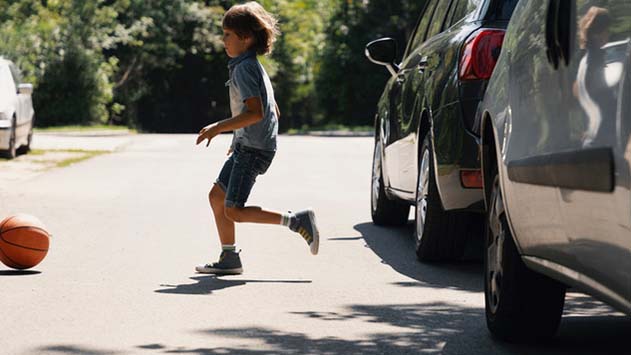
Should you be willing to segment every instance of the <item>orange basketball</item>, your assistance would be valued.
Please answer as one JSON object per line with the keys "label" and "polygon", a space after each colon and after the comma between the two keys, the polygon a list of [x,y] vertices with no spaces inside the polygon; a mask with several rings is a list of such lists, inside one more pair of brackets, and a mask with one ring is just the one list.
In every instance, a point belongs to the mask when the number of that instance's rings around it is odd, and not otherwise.
{"label": "orange basketball", "polygon": [[41,221],[35,217],[25,214],[18,214],[5,218],[0,224],[0,261],[9,267],[16,269],[26,269],[34,267],[42,261],[48,252],[49,246],[49,235],[45,227]]}

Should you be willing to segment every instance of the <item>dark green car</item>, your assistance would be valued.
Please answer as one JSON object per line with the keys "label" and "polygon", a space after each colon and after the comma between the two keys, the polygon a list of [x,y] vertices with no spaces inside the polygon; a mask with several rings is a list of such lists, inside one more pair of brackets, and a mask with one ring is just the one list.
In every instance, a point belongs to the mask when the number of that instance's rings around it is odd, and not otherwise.
{"label": "dark green car", "polygon": [[505,28],[518,0],[428,0],[399,65],[397,54],[397,42],[388,38],[380,39],[367,44],[366,54],[371,61],[386,66],[392,75],[385,88],[378,105],[375,123],[375,138],[372,180],[371,212],[374,223],[380,225],[401,225],[407,223],[411,204],[416,207],[416,254],[421,261],[457,259],[463,255],[467,239],[482,238],[484,204],[477,141],[473,126],[476,111],[500,51]]}

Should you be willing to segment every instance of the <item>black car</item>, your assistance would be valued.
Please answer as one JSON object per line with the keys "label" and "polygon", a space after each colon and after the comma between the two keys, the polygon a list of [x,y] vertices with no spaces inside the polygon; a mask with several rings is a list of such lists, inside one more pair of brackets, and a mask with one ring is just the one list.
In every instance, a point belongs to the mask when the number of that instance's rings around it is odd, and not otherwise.
{"label": "black car", "polygon": [[428,0],[405,51],[401,64],[397,64],[397,43],[393,39],[385,38],[368,43],[365,54],[373,62],[387,67],[393,76],[387,83],[378,105],[375,123],[375,145],[373,162],[371,210],[373,222],[378,225],[401,225],[407,223],[410,205],[416,205],[416,253],[420,260],[443,260],[460,258],[463,254],[468,238],[481,238],[484,230],[482,182],[476,136],[472,132],[476,111],[500,52],[505,30],[517,0]]}

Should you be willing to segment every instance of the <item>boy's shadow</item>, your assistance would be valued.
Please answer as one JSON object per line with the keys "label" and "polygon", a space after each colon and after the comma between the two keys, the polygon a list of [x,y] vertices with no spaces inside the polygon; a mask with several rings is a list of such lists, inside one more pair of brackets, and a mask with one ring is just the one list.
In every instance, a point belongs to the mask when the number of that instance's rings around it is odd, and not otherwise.
{"label": "boy's shadow", "polygon": [[159,285],[164,288],[153,291],[157,293],[174,294],[180,294],[199,295],[210,294],[214,291],[220,290],[226,288],[244,285],[248,283],[293,283],[298,284],[311,283],[311,280],[255,280],[233,279],[234,280],[220,278],[214,275],[205,275],[201,276],[192,277],[189,279],[197,281],[193,284],[183,284],[177,285],[163,284]]}

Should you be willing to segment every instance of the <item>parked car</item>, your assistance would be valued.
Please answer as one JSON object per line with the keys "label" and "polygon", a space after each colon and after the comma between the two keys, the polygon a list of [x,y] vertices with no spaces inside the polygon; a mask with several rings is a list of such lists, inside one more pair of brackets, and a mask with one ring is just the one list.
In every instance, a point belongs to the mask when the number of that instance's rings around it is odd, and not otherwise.
{"label": "parked car", "polygon": [[34,113],[31,96],[33,89],[32,84],[21,82],[21,76],[19,71],[15,64],[8,60],[0,57],[0,155],[8,159],[12,159],[18,154],[27,153],[30,149],[32,136]]}
{"label": "parked car", "polygon": [[445,260],[461,258],[468,238],[483,238],[483,193],[476,138],[472,131],[476,111],[500,50],[504,32],[517,0],[428,0],[405,50],[402,63],[397,65],[397,44],[393,39],[385,38],[368,43],[365,54],[373,62],[387,67],[393,76],[386,85],[377,107],[371,194],[371,211],[373,222],[378,225],[401,225],[407,222],[411,205],[415,207],[415,225],[416,253],[420,260]]}
{"label": "parked car", "polygon": [[491,79],[475,125],[480,132],[484,186],[488,223],[484,269],[487,325],[492,334],[504,339],[522,339],[551,336],[556,332],[561,319],[567,285],[585,292],[631,316],[631,71],[631,4],[628,0],[594,1],[548,1],[522,1],[516,8],[506,34],[501,55]]}

